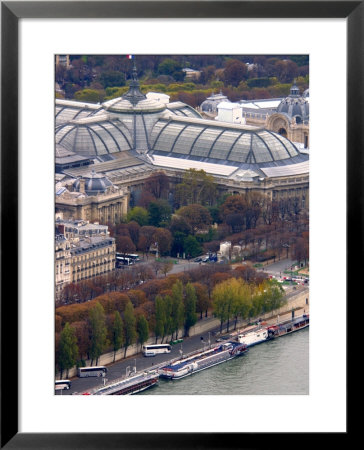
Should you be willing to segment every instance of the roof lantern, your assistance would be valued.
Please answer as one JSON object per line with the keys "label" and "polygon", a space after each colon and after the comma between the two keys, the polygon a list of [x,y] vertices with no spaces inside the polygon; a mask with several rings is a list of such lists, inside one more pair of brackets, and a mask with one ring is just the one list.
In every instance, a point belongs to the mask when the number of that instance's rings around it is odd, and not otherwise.
{"label": "roof lantern", "polygon": [[128,100],[134,107],[139,101],[144,100],[147,98],[140,90],[140,84],[137,75],[137,71],[135,62],[135,58],[134,61],[132,75],[132,81],[130,82],[129,89],[126,94],[123,95],[122,98]]}

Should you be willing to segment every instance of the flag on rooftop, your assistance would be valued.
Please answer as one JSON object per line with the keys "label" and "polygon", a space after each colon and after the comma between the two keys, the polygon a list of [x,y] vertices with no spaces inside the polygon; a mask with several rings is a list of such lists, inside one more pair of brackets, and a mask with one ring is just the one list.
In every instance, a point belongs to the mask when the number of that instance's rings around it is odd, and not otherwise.
{"label": "flag on rooftop", "polygon": [[127,55],[127,58],[130,59],[134,59],[134,55]]}

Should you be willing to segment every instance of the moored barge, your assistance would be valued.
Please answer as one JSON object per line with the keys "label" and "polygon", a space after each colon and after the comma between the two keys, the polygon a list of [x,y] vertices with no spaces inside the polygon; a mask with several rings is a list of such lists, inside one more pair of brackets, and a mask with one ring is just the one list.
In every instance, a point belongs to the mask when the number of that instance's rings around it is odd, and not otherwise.
{"label": "moored barge", "polygon": [[278,323],[275,325],[269,326],[267,327],[269,335],[269,339],[280,337],[285,335],[290,334],[299,330],[309,327],[309,314],[303,314],[302,316],[286,321]]}
{"label": "moored barge", "polygon": [[159,380],[159,373],[155,370],[147,372],[144,372],[134,375],[111,384],[105,386],[89,394],[93,395],[130,395],[138,393],[150,388],[158,384]]}
{"label": "moored barge", "polygon": [[234,342],[227,342],[206,350],[192,353],[187,357],[176,361],[159,369],[160,378],[173,379],[180,379],[224,362],[246,353],[247,349],[246,345]]}

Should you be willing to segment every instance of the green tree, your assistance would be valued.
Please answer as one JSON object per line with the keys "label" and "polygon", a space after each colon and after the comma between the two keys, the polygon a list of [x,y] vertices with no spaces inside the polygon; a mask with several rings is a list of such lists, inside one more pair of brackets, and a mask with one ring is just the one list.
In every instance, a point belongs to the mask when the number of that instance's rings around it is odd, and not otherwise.
{"label": "green tree", "polygon": [[275,310],[279,308],[286,302],[286,298],[284,296],[284,291],[281,285],[275,280],[264,280],[257,288],[255,294],[253,298],[253,309],[255,314],[264,314]]}
{"label": "green tree", "polygon": [[90,334],[90,348],[89,353],[91,360],[91,366],[94,359],[96,360],[96,366],[98,362],[98,359],[105,349],[107,332],[106,321],[104,310],[101,304],[97,302],[94,307],[90,309],[89,314]]}
{"label": "green tree", "polygon": [[157,227],[167,226],[171,219],[172,209],[168,202],[163,199],[158,199],[150,203],[148,209],[149,217],[149,221],[150,225]]}
{"label": "green tree", "polygon": [[164,303],[166,320],[165,321],[164,333],[166,337],[172,335],[174,330],[173,329],[172,307],[172,298],[169,294],[164,297]]}
{"label": "green tree", "polygon": [[227,331],[229,333],[230,319],[235,316],[235,326],[236,328],[237,316],[241,313],[245,292],[245,287],[242,279],[230,278],[216,285],[213,291],[213,298],[214,314],[220,318],[220,332],[222,329],[222,323],[227,320]]}
{"label": "green tree", "polygon": [[158,72],[163,75],[167,75],[171,76],[177,81],[182,81],[184,77],[184,73],[183,73],[181,64],[177,61],[170,58],[166,58],[159,64],[158,68]]}
{"label": "green tree", "polygon": [[213,305],[213,311],[215,317],[219,318],[220,322],[220,334],[222,331],[222,327],[223,323],[227,320],[228,316],[227,294],[222,283],[215,285],[212,293]]}
{"label": "green tree", "polygon": [[143,314],[138,317],[137,322],[137,327],[138,341],[141,346],[148,340],[149,334],[149,327],[148,322],[145,316]]}
{"label": "green tree", "polygon": [[179,330],[183,325],[184,321],[184,317],[183,290],[183,286],[181,281],[177,280],[172,287],[172,306],[171,310],[172,324],[172,334],[175,333],[175,339],[177,339]]}
{"label": "green tree", "polygon": [[66,378],[68,378],[68,373],[70,368],[71,368],[76,364],[78,353],[77,338],[76,338],[74,329],[70,327],[69,323],[67,322],[61,333],[60,337],[58,357],[58,366],[61,373],[61,379],[64,370],[66,370]]}
{"label": "green tree", "polygon": [[104,88],[113,87],[120,87],[125,85],[125,78],[124,73],[123,73],[119,71],[115,71],[109,70],[111,71],[102,72],[99,78],[100,83],[102,84]]}
{"label": "green tree", "polygon": [[114,321],[112,331],[112,338],[114,355],[113,360],[115,363],[115,359],[116,351],[118,350],[123,346],[124,342],[123,326],[123,322],[120,313],[117,311],[115,311],[114,316]]}
{"label": "green tree", "polygon": [[158,339],[160,336],[163,343],[163,339],[165,334],[166,316],[165,305],[163,299],[161,295],[157,295],[155,299],[155,326],[154,333],[155,331],[156,344]]}
{"label": "green tree", "polygon": [[129,211],[127,215],[127,221],[129,222],[133,221],[137,222],[140,226],[144,226],[148,224],[149,219],[149,215],[147,210],[146,209],[139,206],[136,206]]}
{"label": "green tree", "polygon": [[197,240],[195,236],[187,236],[183,241],[183,245],[184,251],[187,257],[191,257],[192,258],[197,256],[201,254],[202,252],[202,247],[200,243]]}
{"label": "green tree", "polygon": [[125,307],[124,316],[124,345],[125,347],[124,358],[126,358],[127,349],[130,345],[134,343],[136,339],[136,318],[134,312],[134,308],[130,300]]}
{"label": "green tree", "polygon": [[74,98],[78,101],[95,103],[103,101],[104,95],[100,91],[91,89],[84,89],[74,93]]}
{"label": "green tree", "polygon": [[191,326],[195,325],[197,320],[196,309],[196,301],[197,303],[196,291],[194,287],[191,283],[187,283],[185,290],[185,301],[184,299],[185,319],[184,324],[185,336],[189,336],[189,331]]}

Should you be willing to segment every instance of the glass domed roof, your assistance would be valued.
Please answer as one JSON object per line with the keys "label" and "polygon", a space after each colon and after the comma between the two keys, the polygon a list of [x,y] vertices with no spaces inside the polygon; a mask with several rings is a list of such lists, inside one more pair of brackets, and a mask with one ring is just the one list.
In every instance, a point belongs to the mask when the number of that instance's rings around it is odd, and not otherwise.
{"label": "glass domed roof", "polygon": [[68,150],[81,155],[88,156],[98,156],[132,149],[132,140],[131,135],[127,127],[119,120],[112,118],[107,114],[76,120],[71,121],[56,128],[56,144],[60,144]]}
{"label": "glass domed roof", "polygon": [[266,164],[271,165],[290,164],[293,158],[300,159],[301,154],[294,144],[279,134],[260,128],[237,125],[201,120],[197,121],[189,118],[171,118],[162,119],[157,122],[152,131],[151,138],[151,148],[154,153],[165,156],[198,159],[205,161],[217,162],[221,164],[234,164],[262,165]]}

